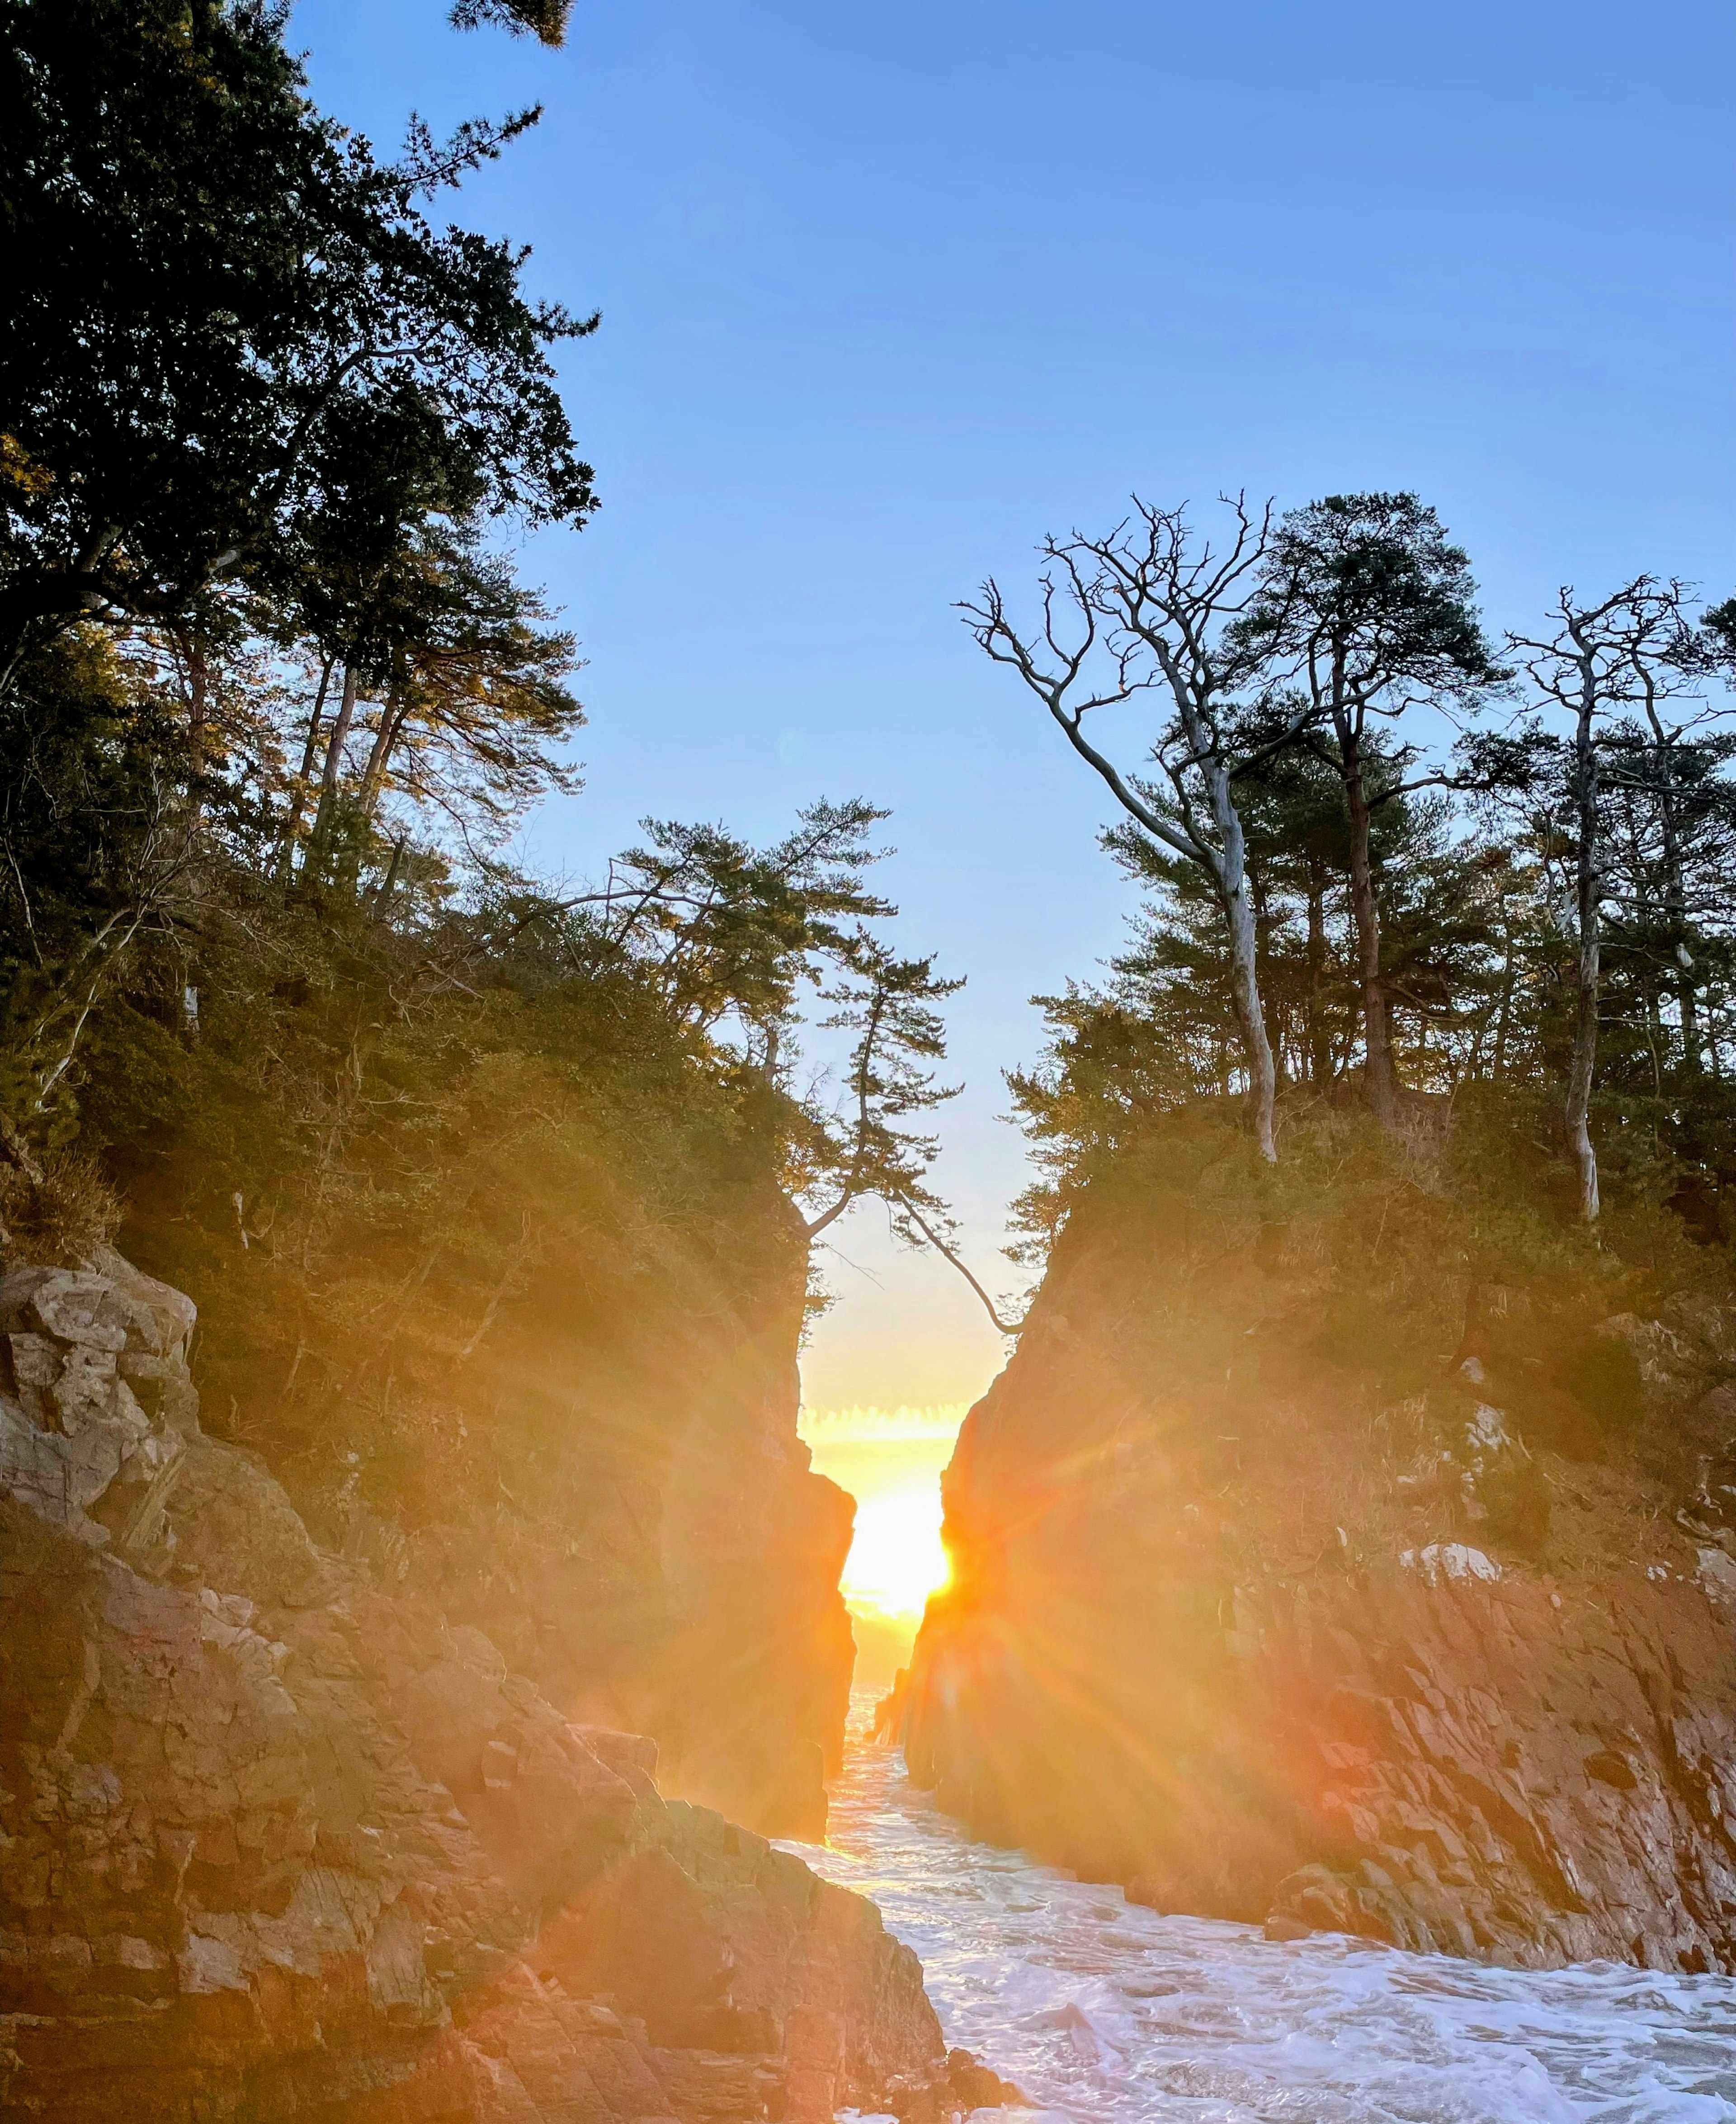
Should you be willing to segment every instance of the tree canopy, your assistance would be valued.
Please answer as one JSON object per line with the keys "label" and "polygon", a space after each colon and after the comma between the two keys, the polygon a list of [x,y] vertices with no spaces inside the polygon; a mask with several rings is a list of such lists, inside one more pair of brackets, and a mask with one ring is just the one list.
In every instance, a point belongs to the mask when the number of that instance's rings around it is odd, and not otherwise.
{"label": "tree canopy", "polygon": [[[317,111],[284,40],[285,11],[251,0],[0,0],[0,208],[13,252],[15,326],[0,359],[0,1111],[40,1149],[132,1177],[171,1141],[215,1143],[198,1114],[228,1116],[190,1215],[254,1252],[293,1230],[302,1267],[372,1244],[379,1162],[412,1172],[417,1112],[443,1113],[467,1040],[505,1071],[533,1055],[589,1056],[585,1099],[681,1130],[683,1102],[708,1117],[687,1154],[696,1201],[740,1168],[812,1238],[866,1195],[941,1207],[925,1186],[947,979],[886,937],[895,909],[869,885],[881,812],[862,801],[809,805],[783,837],[755,847],[720,823],[655,820],[590,883],[533,879],[507,859],[510,835],[540,799],[579,788],[578,646],[499,534],[587,519],[597,500],[556,382],[555,352],[596,325],[528,292],[525,250],[435,219],[433,203],[534,124],[536,111],[466,125],[442,143],[415,121],[393,160]],[[492,20],[559,42],[565,5],[487,0],[453,11],[460,27]],[[384,1069],[383,1112],[357,1092]]]}
{"label": "tree canopy", "polygon": [[7,0],[0,10],[0,210],[11,261],[12,310],[0,365],[0,683],[10,683],[26,646],[82,617],[127,623],[175,618],[213,585],[242,580],[312,593],[321,563],[362,572],[415,512],[457,506],[535,521],[582,520],[595,500],[555,383],[551,348],[594,326],[523,291],[523,251],[429,219],[428,203],[535,122],[535,112],[465,126],[445,143],[413,125],[403,154],[391,163],[312,108],[276,11],[251,0]]}
{"label": "tree canopy", "polygon": [[[1600,1164],[1619,1187],[1649,1191],[1712,1230],[1736,1170],[1736,1023],[1731,989],[1736,730],[1730,698],[1733,600],[1700,614],[1686,586],[1642,576],[1592,602],[1565,590],[1548,627],[1494,644],[1482,627],[1469,557],[1415,495],[1337,496],[1264,519],[1236,503],[1248,571],[1235,603],[1169,600],[1186,622],[1169,644],[1148,615],[1142,547],[1130,580],[1127,533],[1044,543],[1041,625],[1021,637],[994,585],[966,613],[983,648],[1015,667],[1059,717],[1119,700],[1161,699],[1146,757],[1108,775],[1125,814],[1104,835],[1110,853],[1145,890],[1144,908],[1105,982],[1050,998],[1048,1056],[1010,1082],[1050,1177],[1026,1197],[1025,1214],[1039,1238],[1065,1218],[1072,1189],[1151,1115],[1201,1098],[1246,1100],[1252,1132],[1282,1154],[1282,1114],[1311,1097],[1359,1097],[1401,1137],[1456,1098],[1501,1097],[1555,1144],[1580,1216],[1598,1215]],[[1210,713],[1169,682],[1190,660],[1210,676]],[[1133,524],[1180,527],[1183,513],[1136,503]],[[1054,626],[1062,590],[1083,622],[1063,641]],[[1227,820],[1241,856],[1233,885],[1221,861]]]}

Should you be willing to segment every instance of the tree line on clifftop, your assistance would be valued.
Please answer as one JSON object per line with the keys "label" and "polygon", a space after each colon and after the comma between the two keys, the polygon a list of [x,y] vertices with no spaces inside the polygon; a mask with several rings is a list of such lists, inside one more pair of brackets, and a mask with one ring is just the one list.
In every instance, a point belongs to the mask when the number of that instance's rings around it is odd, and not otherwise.
{"label": "tree line on clifftop", "polygon": [[[1049,1178],[1025,1196],[1021,1213],[1039,1252],[1083,1180],[1146,1119],[1196,1099],[1241,1094],[1263,1160],[1283,1158],[1282,1116],[1307,1096],[1357,1096],[1396,1136],[1427,1128],[1430,1109],[1473,1088],[1555,1144],[1583,1220],[1598,1217],[1602,1169],[1641,1195],[1674,1203],[1706,1237],[1720,1230],[1718,1196],[1736,1170],[1736,738],[1729,689],[1736,669],[1736,599],[1704,610],[1683,582],[1643,575],[1588,598],[1566,588],[1534,630],[1492,641],[1480,618],[1468,557],[1415,494],[1336,495],[1287,513],[1227,500],[1215,539],[1180,510],[1139,503],[1107,534],[1048,539],[1029,617],[1019,618],[992,580],[963,609],[981,647],[1024,683],[1119,804],[1105,845],[1146,893],[1143,912],[1106,982],[1044,999],[1052,1033],[1044,1064],[1009,1080]],[[1109,735],[1138,731],[1124,765]]]}

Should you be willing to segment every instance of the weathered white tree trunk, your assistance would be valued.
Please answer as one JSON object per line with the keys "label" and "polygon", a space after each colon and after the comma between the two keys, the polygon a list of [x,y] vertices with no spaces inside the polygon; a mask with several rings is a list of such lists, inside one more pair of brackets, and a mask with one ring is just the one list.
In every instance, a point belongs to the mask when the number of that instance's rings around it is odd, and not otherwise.
{"label": "weathered white tree trunk", "polygon": [[[1245,836],[1222,760],[1213,755],[1205,770],[1220,843],[1213,866],[1224,910],[1232,966],[1234,1003],[1243,1041],[1249,1074],[1250,1115],[1260,1154],[1266,1162],[1276,1163],[1274,1128],[1275,1069],[1258,980],[1256,923],[1246,874]],[[1190,729],[1189,743],[1198,743]]]}
{"label": "weathered white tree trunk", "polygon": [[1588,1111],[1595,1070],[1601,975],[1600,873],[1598,809],[1598,764],[1593,725],[1598,703],[1597,679],[1588,658],[1584,664],[1574,747],[1578,843],[1576,868],[1577,995],[1574,1037],[1565,1108],[1567,1133],[1578,1175],[1579,1212],[1584,1221],[1595,1221],[1600,1210],[1598,1163],[1588,1127]]}
{"label": "weathered white tree trunk", "polygon": [[1377,903],[1372,882],[1370,814],[1358,730],[1343,704],[1335,702],[1334,716],[1348,811],[1351,897],[1363,1001],[1366,1102],[1385,1128],[1396,1126],[1399,1102],[1396,1073],[1391,1050],[1390,1020],[1382,966],[1382,945]]}
{"label": "weathered white tree trunk", "polygon": [[335,662],[335,656],[327,656],[322,664],[321,677],[310,715],[300,768],[289,798],[285,820],[279,839],[275,871],[279,878],[289,875],[315,760],[331,678]]}
{"label": "weathered white tree trunk", "polygon": [[328,833],[335,808],[343,755],[354,717],[357,698],[357,675],[353,662],[346,665],[340,707],[327,748],[321,779],[321,793],[312,836],[316,844],[321,844]]}

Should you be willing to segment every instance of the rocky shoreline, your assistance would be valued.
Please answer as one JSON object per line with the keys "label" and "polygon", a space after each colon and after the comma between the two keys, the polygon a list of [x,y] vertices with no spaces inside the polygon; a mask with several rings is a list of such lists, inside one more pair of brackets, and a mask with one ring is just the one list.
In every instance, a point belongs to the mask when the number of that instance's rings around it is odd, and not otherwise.
{"label": "rocky shoreline", "polygon": [[[1736,1614],[1696,1583],[1656,1583],[1638,1571],[1594,1588],[1444,1577],[1433,1586],[1398,1569],[1335,1589],[1280,1588],[1240,1601],[1236,1628],[1223,1632],[1210,1722],[1178,1690],[1164,1708],[1126,1703],[1093,1735],[1044,1736],[1049,1694],[983,1645],[1005,1633],[1003,1620],[948,1609],[936,1615],[888,1729],[901,1732],[913,1777],[985,1839],[1030,1847],[1091,1877],[1118,1878],[1133,1900],[1162,1910],[1258,1922],[1277,1940],[1339,1930],[1410,1949],[1538,1967],[1608,1958],[1687,1972],[1736,1968]],[[1185,1589],[1147,1588],[1147,1620],[1173,1622]]]}
{"label": "rocky shoreline", "polygon": [[316,2117],[334,2124],[827,2118],[845,2104],[923,2121],[969,2105],[981,2092],[972,2060],[946,2054],[915,1956],[887,1935],[873,1907],[710,1810],[659,1795],[655,1741],[570,1720],[474,1628],[361,1560],[321,1548],[259,1456],[202,1434],[186,1356],[193,1304],[108,1252],[82,1270],[16,1267],[0,1282],[8,1374],[0,1400],[0,1691],[8,1708],[0,1751],[0,2117],[183,2124]]}

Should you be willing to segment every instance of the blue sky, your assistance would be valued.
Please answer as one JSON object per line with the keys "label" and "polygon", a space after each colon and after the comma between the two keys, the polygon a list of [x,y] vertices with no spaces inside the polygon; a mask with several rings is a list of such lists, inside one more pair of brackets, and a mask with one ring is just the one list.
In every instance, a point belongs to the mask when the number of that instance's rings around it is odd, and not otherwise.
{"label": "blue sky", "polygon": [[[1035,1053],[1040,1028],[1027,1002],[1114,948],[1125,890],[1094,844],[1106,806],[1057,734],[969,643],[950,608],[988,572],[1022,584],[1044,531],[1113,522],[1130,489],[1165,503],[1240,486],[1288,502],[1362,486],[1419,488],[1471,551],[1494,624],[1528,624],[1561,581],[1589,590],[1643,568],[1732,586],[1732,16],[1721,0],[1522,0],[1447,7],[1296,0],[1105,0],[1089,9],[1040,0],[895,0],[862,12],[774,0],[579,0],[565,49],[445,28],[439,0],[301,0],[292,21],[323,106],[391,146],[412,106],[437,126],[540,100],[543,125],[466,190],[455,212],[531,243],[530,284],[604,321],[563,358],[570,404],[605,503],[589,530],[540,540],[527,557],[585,641],[586,793],[541,815],[530,845],[545,866],[584,872],[628,839],[640,814],[714,817],[768,837],[809,796],[862,793],[894,808],[887,879],[908,939],[970,980],[953,1009],[955,1102],[941,1176],[992,1283],[1003,1205],[1024,1177],[998,1071]],[[992,1372],[1000,1345],[949,1271],[894,1256],[869,1209],[843,1221],[830,1275],[840,1299],[809,1353],[808,1395],[819,1405],[966,1400]]]}

